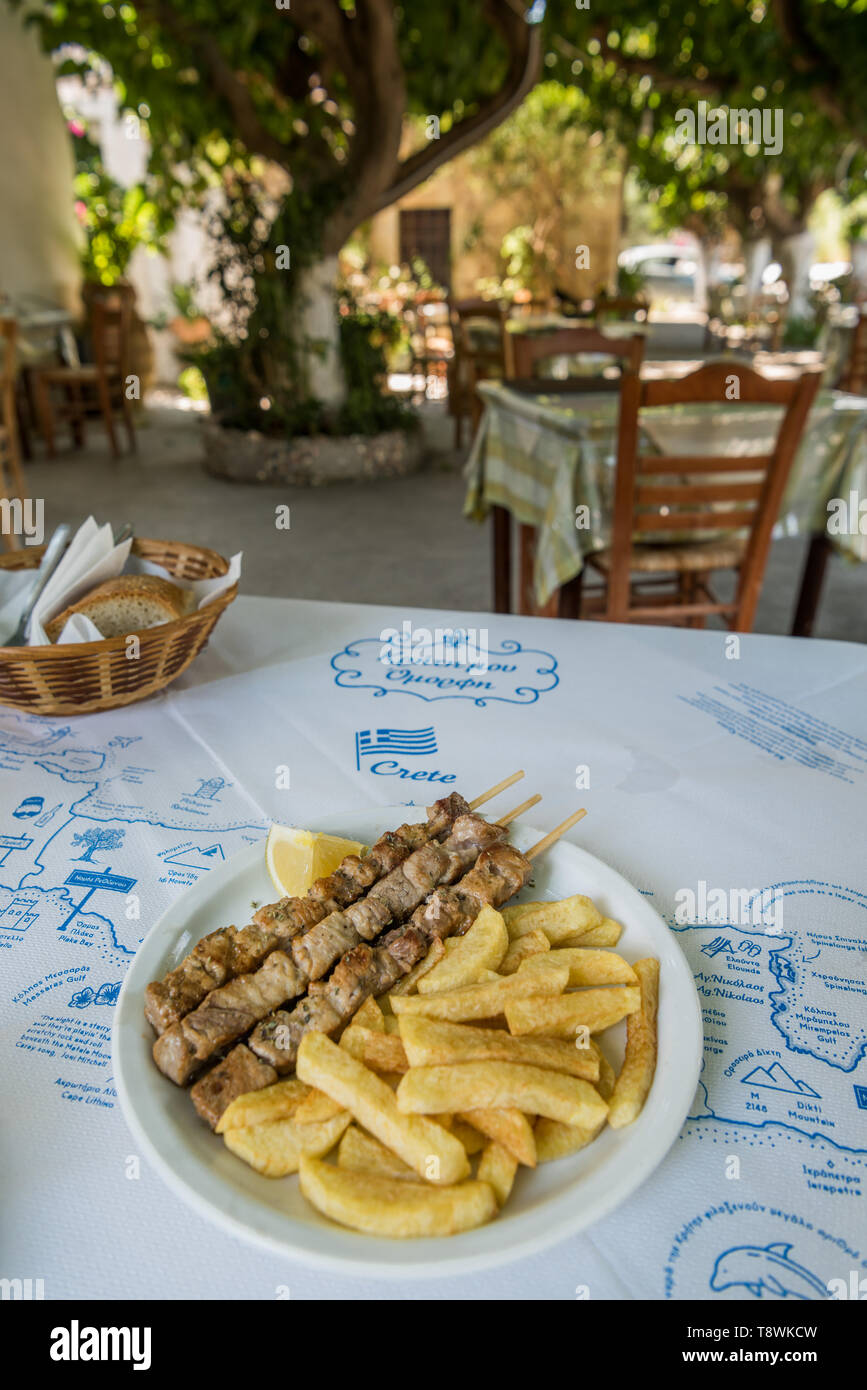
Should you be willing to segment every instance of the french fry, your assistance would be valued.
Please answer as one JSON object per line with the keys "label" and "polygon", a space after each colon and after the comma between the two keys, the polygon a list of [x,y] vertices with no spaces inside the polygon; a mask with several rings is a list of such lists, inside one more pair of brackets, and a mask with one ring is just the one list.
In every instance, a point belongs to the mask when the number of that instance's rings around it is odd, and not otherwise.
{"label": "french fry", "polygon": [[227,1130],[223,1141],[231,1151],[262,1175],[271,1178],[281,1178],[297,1171],[303,1154],[323,1157],[336,1143],[351,1120],[348,1112],[344,1112],[322,1123],[299,1126],[290,1119],[286,1119],[264,1124]]}
{"label": "french fry", "polygon": [[402,1040],[410,1066],[435,1066],[472,1061],[507,1061],[543,1067],[595,1082],[599,1076],[599,1059],[588,1049],[578,1050],[570,1040],[514,1037],[508,1032],[439,1021],[417,1016],[405,1015],[400,1020]]}
{"label": "french fry", "polygon": [[376,1000],[369,996],[364,1001],[354,1017],[354,1022],[359,1025],[380,1032],[385,1032],[385,1020],[382,1010]]}
{"label": "french fry", "polygon": [[314,1088],[299,1105],[293,1116],[295,1123],[301,1125],[321,1123],[345,1112],[345,1108],[333,1100],[323,1092]]}
{"label": "french fry", "polygon": [[231,1129],[249,1127],[292,1117],[301,1103],[310,1093],[310,1088],[293,1076],[280,1081],[260,1091],[247,1093],[236,1098],[221,1115],[216,1126],[216,1133],[221,1134]]}
{"label": "french fry", "polygon": [[[454,1117],[449,1127],[452,1133],[461,1141],[469,1157],[482,1151],[485,1145],[484,1135],[475,1127],[466,1120],[459,1117]],[[443,1123],[447,1117],[441,1115],[438,1119],[438,1123]]]}
{"label": "french fry", "polygon": [[593,1141],[604,1127],[605,1121],[594,1125],[571,1126],[543,1117],[538,1120],[534,1130],[538,1162],[543,1163],[574,1153],[585,1147]]}
{"label": "french fry", "polygon": [[354,1023],[345,1029],[340,1040],[340,1046],[345,1048],[367,1066],[378,1072],[405,1072],[409,1065],[400,1036],[383,1032],[377,1032]]}
{"label": "french fry", "polygon": [[623,931],[621,924],[610,918],[604,918],[598,925],[588,929],[574,938],[563,942],[563,946],[600,947],[612,947],[618,944]]}
{"label": "french fry", "polygon": [[640,1112],[652,1085],[657,1055],[657,1017],[659,982],[659,961],[652,958],[645,958],[635,963],[635,970],[640,982],[640,1008],[627,1019],[627,1039],[623,1065],[615,1083],[610,1102],[609,1122],[613,1128],[620,1128],[634,1121]]}
{"label": "french fry", "polygon": [[538,968],[545,960],[545,956],[537,956],[526,962],[520,971],[492,982],[467,986],[451,991],[428,995],[403,996],[393,999],[393,1007],[398,1018],[411,1014],[452,1021],[492,1018],[504,1012],[509,1001],[540,995],[559,995],[566,986],[568,966],[556,966],[545,969]]}
{"label": "french fry", "polygon": [[540,928],[534,928],[523,936],[515,938],[511,943],[499,967],[499,972],[504,975],[514,974],[523,962],[535,955],[548,952],[552,949],[548,938]]}
{"label": "french fry", "polygon": [[417,1181],[417,1175],[410,1167],[372,1136],[353,1123],[344,1132],[338,1151],[337,1162],[339,1167],[375,1173],[394,1178]]}
{"label": "french fry", "polygon": [[469,1164],[464,1148],[457,1139],[441,1126],[418,1115],[409,1115],[399,1109],[395,1096],[388,1083],[321,1033],[311,1032],[302,1037],[295,1069],[300,1079],[324,1091],[348,1110],[361,1125],[406,1162],[422,1177],[434,1183],[446,1185],[458,1182],[469,1173]]}
{"label": "french fry", "polygon": [[503,914],[511,939],[514,940],[536,929],[542,929],[552,946],[560,945],[567,938],[579,935],[588,929],[598,927],[603,917],[589,898],[579,894],[562,900],[527,903],[504,908]]}
{"label": "french fry", "polygon": [[432,943],[426,956],[401,979],[393,986],[386,997],[390,1001],[396,996],[414,995],[417,989],[418,982],[445,957],[445,947],[442,939],[437,937]]}
{"label": "french fry", "polygon": [[414,1067],[403,1078],[397,1092],[397,1106],[403,1114],[424,1115],[466,1110],[470,1108],[514,1108],[530,1114],[547,1116],[569,1124],[592,1124],[604,1118],[608,1107],[591,1084],[581,1079],[523,1064],[499,1062],[467,1062],[457,1066]]}
{"label": "french fry", "polygon": [[484,1147],[477,1171],[477,1180],[488,1183],[494,1191],[498,1207],[502,1208],[507,1200],[512,1188],[518,1165],[517,1161],[513,1154],[495,1141],[491,1141]]}
{"label": "french fry", "polygon": [[452,989],[477,982],[483,972],[496,970],[506,953],[509,943],[509,937],[502,915],[489,905],[485,905],[465,935],[459,938],[457,946],[418,981],[418,994],[425,994]]}
{"label": "french fry", "polygon": [[364,1172],[351,1171],[313,1159],[302,1158],[300,1170],[300,1184],[303,1195],[320,1212],[342,1225],[369,1234],[399,1238],[447,1236],[482,1225],[496,1214],[497,1204],[493,1190],[486,1182],[470,1181],[438,1188]]}
{"label": "french fry", "polygon": [[610,1102],[616,1080],[616,1074],[612,1065],[601,1049],[596,1045],[595,1049],[599,1066],[599,1076],[596,1087],[603,1099]]}
{"label": "french fry", "polygon": [[[511,1033],[518,1035],[533,1034],[557,1037],[574,1037],[579,1029],[587,1028],[591,1033],[602,1031],[638,1009],[640,1002],[640,992],[637,986],[614,986],[609,988],[592,988],[555,996],[538,994],[531,998],[515,998],[505,1003],[505,1014]],[[519,972],[513,979],[521,980],[523,972]]]}
{"label": "french fry", "polygon": [[582,947],[552,949],[546,957],[546,963],[566,964],[569,968],[569,987],[617,984],[637,984],[637,975],[625,959],[613,951]]}
{"label": "french fry", "polygon": [[460,1115],[456,1118],[470,1125],[479,1132],[501,1144],[524,1166],[535,1167],[537,1162],[533,1127],[526,1114],[516,1109],[493,1109],[475,1108]]}

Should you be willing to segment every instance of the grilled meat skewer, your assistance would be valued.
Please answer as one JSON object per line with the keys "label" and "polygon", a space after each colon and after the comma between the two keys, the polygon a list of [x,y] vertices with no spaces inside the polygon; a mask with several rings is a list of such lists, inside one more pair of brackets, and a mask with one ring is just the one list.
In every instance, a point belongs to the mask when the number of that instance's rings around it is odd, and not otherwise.
{"label": "grilled meat skewer", "polygon": [[307,1031],[322,1031],[332,1035],[348,1022],[366,998],[384,993],[425,956],[433,940],[465,933],[485,904],[501,907],[528,881],[533,869],[530,860],[511,845],[501,842],[483,849],[472,869],[454,886],[441,886],[415,911],[407,924],[387,933],[379,945],[358,944],[345,954],[328,979],[311,984],[307,997],[291,1011],[278,1010],[255,1028],[247,1044],[234,1048],[228,1056],[193,1086],[191,1093],[197,1111],[213,1128],[232,1100],[249,1091],[265,1088],[294,1067],[301,1038]]}
{"label": "grilled meat skewer", "polygon": [[288,948],[292,939],[336,911],[350,906],[419,847],[447,836],[458,817],[469,812],[469,804],[457,792],[429,806],[427,823],[402,826],[383,835],[363,858],[348,855],[331,875],[314,883],[305,898],[287,898],[259,909],[252,923],[240,929],[233,927],[221,928],[204,937],[177,967],[160,980],[149,984],[145,992],[145,1016],[159,1035],[198,1007],[212,990],[239,976],[257,970],[274,950]]}
{"label": "grilled meat skewer", "polygon": [[363,938],[374,939],[386,928],[406,920],[439,884],[454,883],[476,860],[484,848],[506,838],[506,829],[474,815],[459,816],[447,841],[423,845],[376,884],[355,911],[332,914],[293,943],[293,948],[315,937],[311,948],[294,959],[286,952],[273,950],[261,967],[212,991],[200,1006],[164,1032],[155,1042],[153,1054],[158,1067],[177,1084],[184,1085],[229,1045],[240,1038],[275,1009],[307,991],[311,977],[301,960],[310,958],[317,973],[322,974],[347,950]]}

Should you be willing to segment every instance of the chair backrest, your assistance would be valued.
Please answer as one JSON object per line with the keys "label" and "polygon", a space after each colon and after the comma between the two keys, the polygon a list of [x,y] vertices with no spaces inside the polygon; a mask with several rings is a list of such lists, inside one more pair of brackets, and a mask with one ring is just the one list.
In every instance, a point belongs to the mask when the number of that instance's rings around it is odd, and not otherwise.
{"label": "chair backrest", "polygon": [[537,376],[536,365],[554,357],[576,357],[601,354],[616,359],[623,368],[638,372],[643,361],[644,339],[640,333],[625,337],[610,337],[591,327],[575,326],[537,334],[509,334],[509,350],[507,356],[508,376],[521,379]]}
{"label": "chair backrest", "polygon": [[601,327],[605,320],[609,318],[624,320],[646,321],[648,316],[648,302],[643,296],[629,297],[619,297],[602,294],[595,299],[593,310],[593,314],[597,327]]}
{"label": "chair backrest", "polygon": [[99,370],[110,375],[125,377],[127,373],[129,338],[130,304],[126,297],[116,299],[94,300],[91,311],[91,326],[94,360]]}
{"label": "chair backrest", "polygon": [[481,322],[491,326],[491,343],[497,345],[488,350],[504,353],[505,325],[508,314],[508,306],[501,301],[478,297],[451,301],[451,307],[454,343],[465,352],[473,352],[477,350],[472,344],[470,335],[473,324]]}
{"label": "chair backrest", "polygon": [[862,304],[852,334],[848,356],[838,383],[838,389],[860,395],[867,393],[867,311]]}
{"label": "chair backrest", "polygon": [[17,431],[15,400],[17,365],[17,345],[19,329],[16,319],[5,318],[0,320],[0,430],[4,431],[10,449],[15,446]]}
{"label": "chair backrest", "polygon": [[16,363],[18,332],[18,324],[16,320],[11,318],[0,318],[0,381],[5,385],[8,380],[14,383],[16,372]]}
{"label": "chair backrest", "polygon": [[[663,533],[749,529],[749,535],[740,564],[737,597],[731,605],[716,605],[735,630],[751,630],[772,535],[791,466],[821,379],[821,369],[810,370],[795,378],[771,379],[746,366],[730,362],[706,364],[683,378],[642,381],[632,370],[624,373],[621,384],[614,511],[607,597],[609,618],[623,620],[630,610],[630,567],[633,538],[648,540]],[[782,406],[784,411],[771,452],[736,456],[639,453],[641,408],[698,403],[724,405],[733,377],[738,378],[738,403]]]}

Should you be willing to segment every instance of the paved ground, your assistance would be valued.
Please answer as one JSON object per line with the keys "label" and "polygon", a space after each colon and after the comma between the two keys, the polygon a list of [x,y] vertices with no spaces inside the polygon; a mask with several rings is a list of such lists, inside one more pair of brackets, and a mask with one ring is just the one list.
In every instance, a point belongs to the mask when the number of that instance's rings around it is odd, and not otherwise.
{"label": "paved ground", "polygon": [[[413,606],[477,610],[491,607],[489,530],[462,519],[462,458],[451,450],[451,423],[440,404],[429,404],[424,414],[430,461],[425,472],[409,478],[315,489],[240,486],[213,480],[203,470],[197,414],[163,406],[149,408],[139,433],[139,454],[112,463],[100,424],[90,425],[87,450],[46,460],[39,456],[26,465],[32,495],[45,497],[48,526],[63,520],[77,522],[92,512],[98,520],[133,521],[138,535],[191,540],[226,553],[244,550],[244,588],[248,593],[378,603],[397,601]],[[848,566],[836,557],[831,564],[816,636],[867,642],[867,567]],[[756,624],[758,632],[784,634],[789,630],[804,552],[802,541],[781,541],[773,547]],[[274,523],[276,506],[290,504],[291,530],[278,530]]]}

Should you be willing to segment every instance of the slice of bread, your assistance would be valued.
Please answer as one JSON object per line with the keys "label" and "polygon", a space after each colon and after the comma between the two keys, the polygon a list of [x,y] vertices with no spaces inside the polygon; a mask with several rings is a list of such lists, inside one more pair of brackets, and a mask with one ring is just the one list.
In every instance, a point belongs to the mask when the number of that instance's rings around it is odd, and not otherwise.
{"label": "slice of bread", "polygon": [[192,611],[195,601],[192,593],[160,577],[144,575],[123,575],[99,585],[48,622],[44,627],[50,642],[56,642],[69,618],[75,614],[83,614],[91,620],[104,638],[127,635],[173,621]]}

